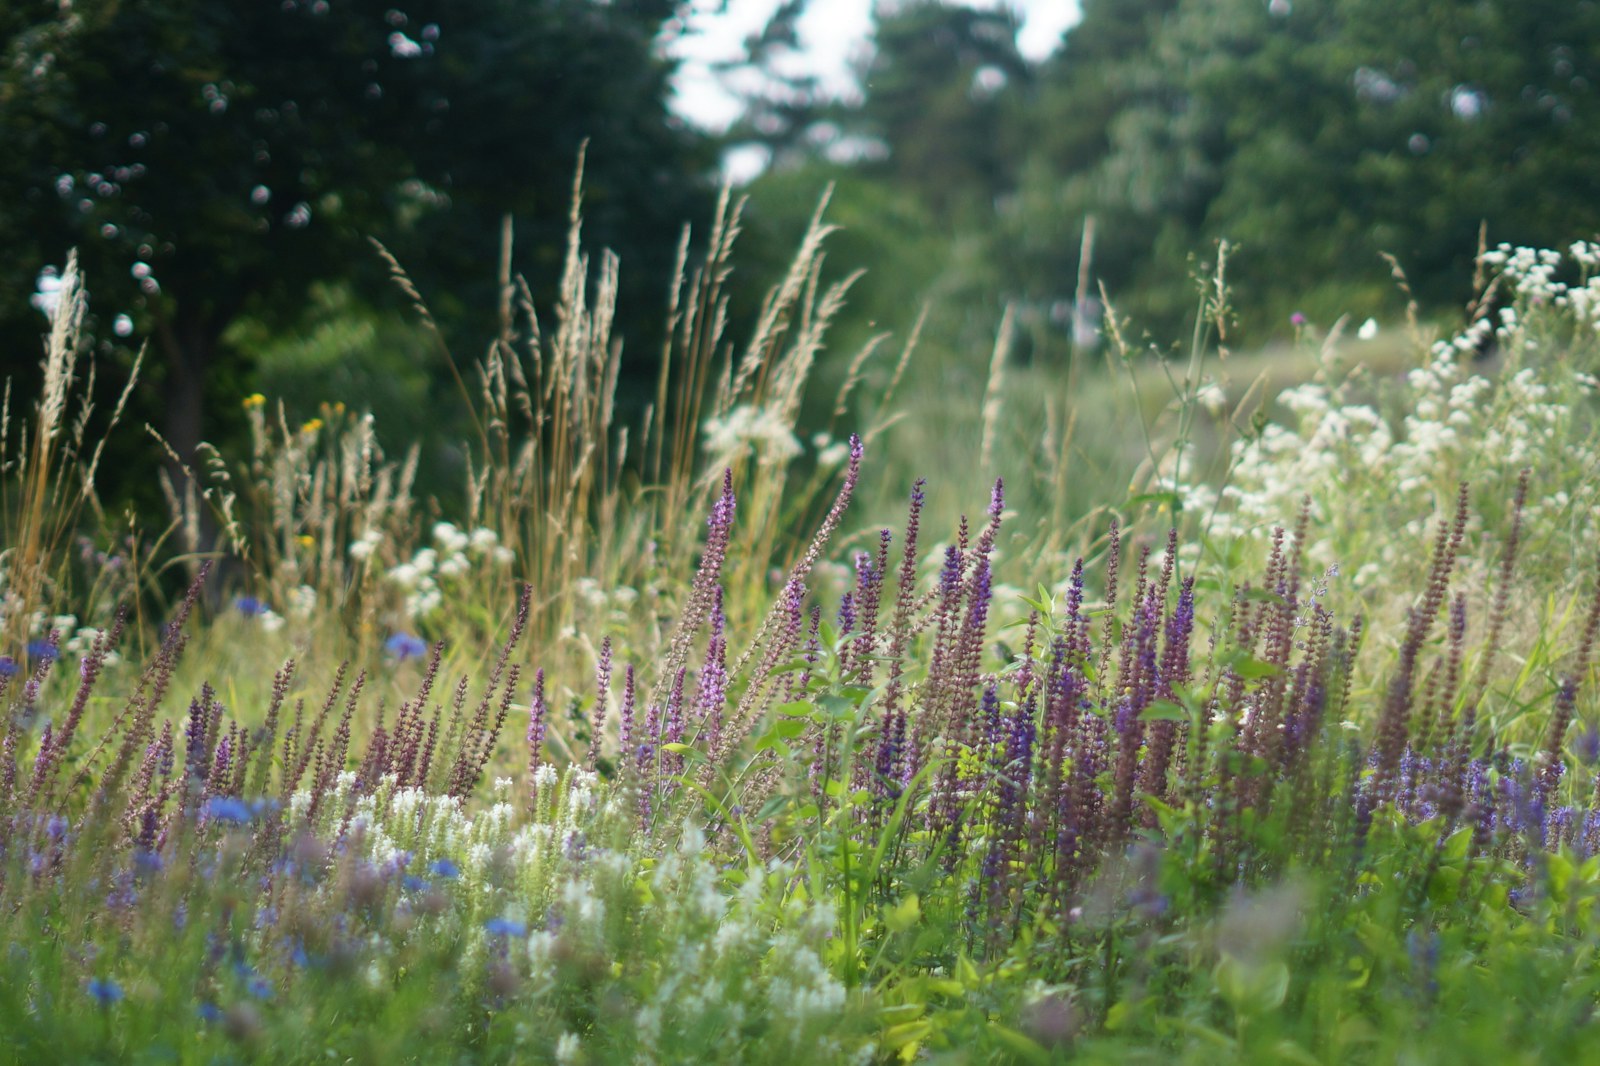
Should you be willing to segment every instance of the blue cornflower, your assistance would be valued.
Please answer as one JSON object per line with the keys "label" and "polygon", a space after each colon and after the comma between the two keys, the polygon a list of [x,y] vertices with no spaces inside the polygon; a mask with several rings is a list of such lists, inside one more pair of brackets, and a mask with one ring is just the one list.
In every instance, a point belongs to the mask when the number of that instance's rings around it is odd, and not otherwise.
{"label": "blue cornflower", "polygon": [[34,640],[27,643],[26,651],[29,658],[44,661],[51,661],[59,657],[59,649],[49,641],[43,640]]}
{"label": "blue cornflower", "polygon": [[1591,765],[1600,759],[1600,730],[1593,724],[1586,724],[1575,740],[1574,747],[1579,759],[1586,765]]}
{"label": "blue cornflower", "polygon": [[201,1020],[208,1023],[212,1023],[222,1020],[223,1014],[218,1006],[210,1002],[201,1002],[197,1008],[197,1013]]}
{"label": "blue cornflower", "polygon": [[429,871],[435,875],[445,879],[454,879],[460,876],[460,867],[448,858],[441,858],[430,865]]}
{"label": "blue cornflower", "polygon": [[11,676],[17,674],[21,668],[15,658],[11,656],[0,656],[0,676]]}
{"label": "blue cornflower", "polygon": [[86,989],[89,995],[93,998],[102,1006],[108,1006],[121,1000],[124,996],[124,991],[116,981],[109,979],[92,978],[87,983]]}
{"label": "blue cornflower", "polygon": [[402,879],[402,887],[409,891],[420,891],[426,888],[428,883],[425,879],[415,875],[407,874]]}
{"label": "blue cornflower", "polygon": [[251,995],[263,1000],[272,998],[273,993],[272,985],[266,980],[256,976],[248,982],[247,989]]}
{"label": "blue cornflower", "polygon": [[233,797],[220,796],[209,799],[204,805],[203,812],[207,819],[241,824],[249,822],[251,818],[251,809],[245,802]]}
{"label": "blue cornflower", "polygon": [[526,926],[523,922],[503,917],[497,917],[488,920],[484,924],[485,930],[490,934],[496,936],[519,937],[525,936],[527,931]]}
{"label": "blue cornflower", "polygon": [[267,603],[253,596],[238,597],[234,602],[235,609],[247,617],[256,617],[264,614],[270,609]]}
{"label": "blue cornflower", "polygon": [[388,654],[401,661],[411,658],[420,657],[426,653],[427,645],[421,638],[409,633],[397,632],[389,637],[385,644],[385,649]]}

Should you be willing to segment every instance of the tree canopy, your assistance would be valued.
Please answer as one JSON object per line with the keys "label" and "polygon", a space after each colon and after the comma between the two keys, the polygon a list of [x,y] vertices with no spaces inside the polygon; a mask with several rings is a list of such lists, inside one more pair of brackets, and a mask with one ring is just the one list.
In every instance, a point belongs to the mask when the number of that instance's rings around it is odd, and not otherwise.
{"label": "tree canopy", "polygon": [[1096,219],[1093,277],[1156,336],[1176,335],[1193,305],[1190,259],[1226,237],[1237,249],[1231,274],[1243,306],[1260,309],[1245,325],[1259,340],[1286,328],[1291,309],[1322,316],[1382,313],[1396,298],[1380,253],[1394,254],[1426,307],[1442,313],[1464,301],[1480,224],[1491,240],[1557,246],[1600,230],[1592,177],[1600,164],[1600,6],[1591,0],[1083,0],[1081,20],[1047,59],[1029,64],[1015,54],[1015,17],[938,0],[911,0],[878,8],[874,56],[860,71],[860,103],[811,102],[838,130],[870,138],[877,152],[778,160],[787,173],[762,179],[788,188],[804,167],[814,181],[845,171],[892,188],[902,214],[921,208],[929,226],[949,228],[957,254],[907,280],[896,299],[908,321],[923,295],[967,293],[975,302],[949,315],[996,320],[1007,301],[1036,321],[1047,321],[1076,291],[1080,240],[1086,218]]}
{"label": "tree canopy", "polygon": [[626,257],[630,285],[658,305],[680,226],[703,208],[709,146],[666,110],[672,64],[660,44],[680,6],[677,0],[419,0],[402,8],[364,0],[219,4],[193,0],[30,0],[0,9],[0,188],[0,336],[8,368],[35,363],[43,318],[27,303],[39,272],[79,247],[104,340],[124,333],[152,339],[165,433],[186,457],[202,436],[207,400],[239,396],[240,353],[224,350],[226,329],[244,314],[287,323],[300,313],[310,284],[325,279],[378,278],[369,236],[390,246],[439,305],[446,323],[466,321],[468,307],[492,315],[501,217],[517,219],[519,269],[538,279],[559,269],[576,156],[587,141],[586,208],[590,236]]}

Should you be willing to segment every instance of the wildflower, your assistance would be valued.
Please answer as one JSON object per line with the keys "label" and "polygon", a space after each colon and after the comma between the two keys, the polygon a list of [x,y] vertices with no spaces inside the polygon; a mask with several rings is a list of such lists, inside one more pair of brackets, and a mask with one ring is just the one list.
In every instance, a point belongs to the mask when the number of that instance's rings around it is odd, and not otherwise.
{"label": "wildflower", "polygon": [[238,597],[234,602],[235,609],[241,614],[247,617],[258,617],[268,612],[270,608],[264,601],[252,596]]}
{"label": "wildflower", "polygon": [[1373,339],[1377,336],[1379,329],[1377,322],[1374,318],[1369,318],[1358,328],[1357,335],[1360,340],[1369,341]]}
{"label": "wildflower", "polygon": [[312,435],[318,432],[323,426],[323,421],[319,418],[313,418],[302,424],[301,431],[304,435]]}
{"label": "wildflower", "polygon": [[1300,328],[1306,325],[1308,320],[1306,315],[1299,311],[1294,311],[1290,317],[1290,324],[1296,328]]}
{"label": "wildflower", "polygon": [[460,867],[448,858],[441,858],[430,865],[429,871],[437,876],[448,880],[457,878],[460,874]]}
{"label": "wildflower", "polygon": [[569,1066],[580,1061],[581,1048],[579,1037],[571,1032],[563,1032],[556,1043],[555,1052],[555,1061],[563,1066]]}
{"label": "wildflower", "polygon": [[58,657],[59,653],[56,645],[48,641],[41,640],[29,641],[26,647],[28,658],[43,661],[53,661]]}
{"label": "wildflower", "polygon": [[243,399],[242,406],[247,409],[256,408],[264,406],[266,399],[262,393],[254,393]]}
{"label": "wildflower", "polygon": [[463,533],[455,526],[448,522],[441,521],[435,524],[432,529],[432,536],[434,540],[447,555],[453,555],[461,552],[470,545],[471,539],[468,535]]}
{"label": "wildflower", "polygon": [[381,541],[381,534],[375,529],[369,529],[349,545],[348,552],[353,559],[364,560],[371,556]]}
{"label": "wildflower", "polygon": [[108,1007],[124,998],[124,991],[115,980],[94,978],[87,982],[86,991],[101,1007]]}
{"label": "wildflower", "polygon": [[1593,724],[1586,724],[1575,740],[1574,749],[1580,761],[1585,765],[1592,765],[1600,760],[1600,730]]}
{"label": "wildflower", "polygon": [[755,451],[762,465],[780,464],[798,455],[802,448],[781,412],[773,408],[740,405],[719,416],[708,419],[704,425],[703,448],[718,459],[718,464],[735,460]]}
{"label": "wildflower", "polygon": [[527,932],[526,926],[523,922],[504,917],[496,917],[484,922],[484,929],[492,936],[521,937],[525,936]]}
{"label": "wildflower", "polygon": [[307,585],[300,585],[290,592],[289,597],[288,614],[299,621],[304,621],[310,617],[316,607],[317,595],[315,588]]}
{"label": "wildflower", "polygon": [[20,671],[20,666],[14,657],[8,656],[0,656],[0,676],[12,676],[16,674]]}
{"label": "wildflower", "polygon": [[1195,400],[1210,413],[1214,415],[1220,414],[1224,409],[1227,403],[1227,395],[1224,389],[1215,382],[1207,382],[1196,391]]}
{"label": "wildflower", "polygon": [[207,820],[223,821],[238,824],[248,823],[252,816],[251,808],[243,801],[234,797],[218,796],[208,800],[204,806],[203,813]]}
{"label": "wildflower", "polygon": [[385,643],[385,651],[391,656],[400,661],[424,655],[428,647],[422,639],[412,634],[400,632],[390,636]]}
{"label": "wildflower", "polygon": [[223,1016],[221,1009],[213,1003],[206,1001],[199,1004],[196,1012],[200,1019],[207,1023],[214,1023],[221,1020]]}

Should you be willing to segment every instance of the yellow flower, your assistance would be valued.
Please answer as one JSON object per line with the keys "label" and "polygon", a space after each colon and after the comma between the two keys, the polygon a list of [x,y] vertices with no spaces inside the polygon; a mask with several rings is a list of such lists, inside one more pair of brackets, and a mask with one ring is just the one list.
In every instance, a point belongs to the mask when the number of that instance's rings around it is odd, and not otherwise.
{"label": "yellow flower", "polygon": [[301,428],[303,433],[308,434],[313,434],[319,431],[323,426],[323,421],[319,418],[312,418],[303,424]]}
{"label": "yellow flower", "polygon": [[297,537],[298,543],[303,547],[310,548],[314,546],[316,542],[314,536],[307,534],[302,534]]}
{"label": "yellow flower", "polygon": [[261,393],[254,393],[243,399],[243,406],[247,409],[260,407],[264,406],[266,399]]}

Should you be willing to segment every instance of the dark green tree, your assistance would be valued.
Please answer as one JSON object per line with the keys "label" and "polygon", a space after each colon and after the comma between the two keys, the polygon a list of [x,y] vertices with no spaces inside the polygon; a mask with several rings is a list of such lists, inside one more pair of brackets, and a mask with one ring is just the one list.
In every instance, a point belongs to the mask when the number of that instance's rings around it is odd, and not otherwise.
{"label": "dark green tree", "polygon": [[315,280],[378,275],[367,237],[380,238],[400,255],[450,321],[474,306],[493,316],[496,243],[503,213],[517,216],[519,269],[543,279],[558,269],[575,159],[587,140],[586,205],[591,239],[614,246],[629,262],[633,288],[660,293],[679,225],[701,208],[708,149],[665,108],[672,66],[657,44],[679,0],[420,0],[403,8],[362,0],[220,4],[194,0],[29,0],[0,8],[0,193],[0,333],[8,369],[34,363],[42,318],[27,304],[37,270],[79,247],[105,338],[112,313],[124,313],[157,354],[164,435],[186,457],[206,430],[207,401],[236,386],[242,367],[223,339],[241,315],[289,322]]}
{"label": "dark green tree", "polygon": [[982,216],[993,215],[995,200],[1013,189],[1018,151],[1014,118],[1028,94],[1032,71],[1017,49],[1018,16],[1007,7],[983,11],[933,0],[916,0],[890,8],[880,8],[875,27],[873,56],[860,75],[865,95],[854,122],[854,132],[881,143],[885,157],[868,165],[902,190],[914,189],[931,209],[942,215],[971,210]]}
{"label": "dark green tree", "polygon": [[[1225,236],[1240,246],[1232,274],[1243,307],[1259,309],[1258,326],[1282,323],[1296,306],[1320,316],[1376,310],[1392,291],[1379,252],[1396,254],[1424,302],[1438,308],[1463,300],[1479,224],[1486,221],[1491,239],[1556,246],[1600,227],[1590,176],[1600,164],[1600,7],[1592,3],[1414,0],[1332,0],[1316,3],[1249,0],[1154,0],[1146,5],[1091,4],[1046,75],[1041,105],[1030,117],[1036,133],[1016,234],[1035,241],[1030,276],[1065,275],[1077,241],[1062,231],[1092,211],[1100,223],[1095,272],[1159,334],[1171,333],[1192,302],[1184,257]],[[1089,44],[1114,24],[1126,27],[1120,59]]]}

